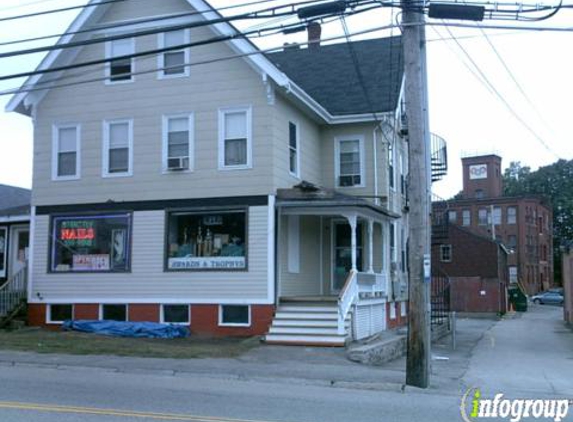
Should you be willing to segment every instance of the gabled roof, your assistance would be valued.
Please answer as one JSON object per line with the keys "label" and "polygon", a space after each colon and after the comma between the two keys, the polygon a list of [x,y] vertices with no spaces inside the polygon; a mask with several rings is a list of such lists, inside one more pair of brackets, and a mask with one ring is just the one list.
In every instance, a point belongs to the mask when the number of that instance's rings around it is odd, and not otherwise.
{"label": "gabled roof", "polygon": [[[318,53],[319,63],[333,65],[326,73],[333,71],[337,75],[329,86],[318,87],[315,79],[301,74],[300,70],[291,68],[284,58],[296,55],[297,60],[309,62],[304,52],[287,52],[274,54],[272,62],[264,53],[256,54],[259,50],[252,42],[245,38],[238,37],[226,43],[237,53],[244,55],[244,60],[261,75],[264,81],[271,80],[322,120],[328,123],[344,123],[352,121],[372,121],[371,109],[363,104],[368,103],[356,85],[356,71],[350,57],[346,52],[345,45],[321,47],[338,59],[333,61],[327,57],[329,53]],[[374,39],[372,42],[356,42],[358,60],[365,76],[367,89],[372,90],[372,98],[377,109],[379,105],[385,105],[375,112],[394,111],[397,106],[397,96],[396,91],[400,92],[402,78],[400,58],[398,66],[400,73],[389,73],[396,76],[395,80],[385,80],[383,75],[387,75],[393,67],[386,67],[387,54],[383,51],[395,51],[388,46],[380,53],[375,49],[386,44]],[[57,41],[56,46],[85,39],[89,35],[73,33],[93,26],[105,13],[110,8],[110,2],[94,7],[85,7],[72,23],[64,35]],[[14,95],[6,106],[6,111],[14,111],[31,116],[30,106],[41,101],[49,89],[31,92],[22,92]],[[40,64],[36,70],[42,70],[55,66],[62,66],[72,63],[82,48],[51,50]],[[222,17],[206,0],[186,0],[193,9],[203,11],[200,16],[207,21]],[[27,88],[34,88],[39,83],[48,80],[57,80],[58,74],[37,74],[29,77],[24,84]],[[240,32],[231,24],[226,22],[209,25],[217,35],[235,35]],[[349,80],[354,82],[341,93],[333,92],[345,86]],[[322,69],[317,76],[325,77],[325,69],[318,65]],[[343,104],[344,95],[349,95],[347,105]],[[88,4],[96,4],[100,0],[90,0]],[[274,62],[280,63],[284,70],[279,69]],[[324,88],[326,93],[320,96],[319,92]],[[375,75],[376,71],[380,71],[382,75]],[[394,41],[397,46],[401,43]],[[344,74],[349,77],[343,79]],[[306,85],[301,87],[298,83]]]}
{"label": "gabled roof", "polygon": [[[382,113],[396,110],[399,99],[403,73],[401,36],[352,42],[352,47],[347,43],[328,45],[305,49],[290,47],[281,52],[268,54],[269,59],[292,80],[316,100],[333,115],[364,114],[375,112]],[[362,87],[360,75],[364,83],[365,89]],[[358,75],[357,64],[362,74]],[[353,52],[356,58],[356,65],[353,58]]]}
{"label": "gabled roof", "polygon": [[5,215],[19,214],[26,213],[26,208],[30,206],[31,196],[31,190],[5,185],[0,185],[0,214]]}

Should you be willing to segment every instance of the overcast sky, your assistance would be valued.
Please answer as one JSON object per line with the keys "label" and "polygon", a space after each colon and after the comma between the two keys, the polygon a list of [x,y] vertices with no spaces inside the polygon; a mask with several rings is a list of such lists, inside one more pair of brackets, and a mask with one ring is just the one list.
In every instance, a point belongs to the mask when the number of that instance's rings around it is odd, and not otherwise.
{"label": "overcast sky", "polygon": [[[494,153],[502,156],[504,168],[512,161],[519,161],[534,168],[552,163],[559,158],[572,159],[571,132],[573,85],[572,32],[555,32],[521,31],[502,29],[492,30],[449,28],[465,52],[460,47],[445,27],[427,27],[431,131],[447,139],[450,167],[448,176],[433,186],[434,192],[445,198],[452,196],[462,188],[460,155]],[[32,158],[32,124],[29,118],[12,113],[8,114],[2,111],[10,96],[0,96],[0,183],[31,188]],[[14,21],[0,21],[0,44],[13,40],[63,32],[78,11]],[[86,0],[3,0],[0,4],[0,17],[83,4]],[[392,21],[387,9],[348,19],[349,30],[355,32],[388,24]],[[0,59],[0,75],[33,70],[43,55],[8,59]],[[564,10],[551,19],[537,23],[518,22],[518,26],[562,27],[571,22],[572,12]],[[286,37],[280,36],[266,39],[259,44],[264,48],[280,46],[285,42],[302,41],[304,34]],[[323,37],[342,35],[340,21],[325,25]],[[23,81],[0,82],[0,90],[15,88]],[[212,5],[219,7],[235,3],[228,0],[213,0]],[[260,24],[260,22],[245,22],[237,25],[242,29]],[[0,51],[9,51],[24,46],[0,46]],[[508,24],[502,21],[485,21],[484,25]],[[374,36],[391,35],[387,30]],[[224,14],[238,13],[235,9]],[[396,35],[400,32],[395,28],[392,33]],[[484,76],[491,85],[483,81]]]}

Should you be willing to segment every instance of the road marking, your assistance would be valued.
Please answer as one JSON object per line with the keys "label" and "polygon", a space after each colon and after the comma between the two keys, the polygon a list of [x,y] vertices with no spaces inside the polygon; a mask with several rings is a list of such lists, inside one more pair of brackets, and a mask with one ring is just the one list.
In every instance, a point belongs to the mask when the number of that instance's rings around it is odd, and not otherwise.
{"label": "road marking", "polygon": [[15,402],[6,402],[0,401],[0,409],[9,409],[26,410],[42,412],[70,413],[126,417],[157,420],[197,422],[270,422],[268,421],[241,419],[225,418],[179,414],[129,411],[116,409],[112,409],[81,407],[43,404]]}

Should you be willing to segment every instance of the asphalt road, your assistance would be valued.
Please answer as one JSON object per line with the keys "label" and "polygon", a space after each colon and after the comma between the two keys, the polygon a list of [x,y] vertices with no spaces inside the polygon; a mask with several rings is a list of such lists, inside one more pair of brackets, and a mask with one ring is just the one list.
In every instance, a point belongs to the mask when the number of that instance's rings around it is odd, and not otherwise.
{"label": "asphalt road", "polygon": [[[13,366],[6,364],[0,365],[0,422],[58,422],[79,421],[86,422],[147,421],[311,421],[460,421],[461,390],[467,386],[481,387],[484,393],[502,392],[507,395],[534,398],[564,396],[573,397],[573,334],[560,323],[560,308],[535,307],[521,317],[485,325],[480,335],[481,340],[464,352],[455,365],[446,361],[435,362],[434,371],[439,370],[441,378],[428,390],[406,389],[403,393],[397,384],[339,386],[297,377],[238,378],[199,372],[174,373],[158,368],[120,372],[103,368],[77,365],[62,366],[36,365],[30,361]],[[340,366],[345,372],[362,369],[342,361]],[[396,362],[386,372],[380,371],[380,376],[396,374]],[[442,356],[448,354],[447,348],[437,349]],[[328,367],[336,367],[334,356]],[[38,360],[47,360],[45,356],[38,356]],[[573,410],[568,420],[573,421]]]}

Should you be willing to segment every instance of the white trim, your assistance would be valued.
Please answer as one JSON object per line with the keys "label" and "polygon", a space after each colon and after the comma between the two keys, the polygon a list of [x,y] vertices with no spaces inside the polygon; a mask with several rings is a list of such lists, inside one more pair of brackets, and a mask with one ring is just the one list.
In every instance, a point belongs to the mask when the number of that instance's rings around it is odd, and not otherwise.
{"label": "white trim", "polygon": [[[22,268],[16,269],[15,267],[18,260],[18,252],[17,245],[20,232],[28,232],[28,237],[30,234],[30,229],[29,224],[27,225],[18,224],[10,226],[10,232],[9,236],[10,240],[9,250],[9,265],[8,263],[9,270],[7,273],[10,277],[14,276]],[[26,248],[29,257],[30,250],[29,248],[30,240]],[[24,260],[27,261],[27,259]]]}
{"label": "white trim", "polygon": [[[218,170],[235,170],[250,169],[253,167],[252,162],[253,149],[252,144],[252,106],[239,106],[237,107],[227,107],[219,108],[218,113],[218,162]],[[238,165],[226,166],[224,162],[225,158],[225,115],[232,113],[246,113],[247,158],[246,156],[247,162],[243,165]]]}
{"label": "white trim", "polygon": [[[391,192],[397,192],[396,185],[397,181],[396,180],[396,144],[395,139],[390,140],[388,143],[388,148],[392,150],[390,155],[390,151],[387,151],[387,155],[386,159],[388,166],[388,187]],[[392,171],[390,174],[390,161],[392,164]],[[392,177],[389,177],[391,173]],[[390,160],[391,157],[391,162]]]}
{"label": "white trim", "polygon": [[[135,65],[135,58],[130,58],[130,64],[131,70],[130,79],[126,80],[114,81],[111,80],[111,62],[105,62],[105,85],[119,85],[128,83],[132,83],[135,81],[135,77],[134,73],[136,72]],[[113,41],[105,41],[105,58],[109,59],[113,58],[111,54],[111,50]],[[129,38],[131,45],[130,54],[135,54],[135,38]],[[117,41],[123,41],[122,39]]]}
{"label": "white trim", "polygon": [[223,306],[229,306],[227,305],[236,306],[235,304],[223,303],[225,304],[219,304],[218,307],[218,326],[227,327],[250,327],[252,322],[252,314],[251,316],[252,310],[251,305],[241,305],[243,306],[247,306],[248,308],[248,323],[224,323],[222,320],[223,313],[222,310]]}
{"label": "white trim", "polygon": [[400,304],[400,313],[401,317],[405,317],[407,315],[406,308],[406,301],[401,301]]}
{"label": "white trim", "polygon": [[[288,157],[287,157],[289,165],[289,174],[297,179],[301,180],[301,170],[300,166],[301,158],[300,160],[301,155],[300,140],[300,126],[298,121],[289,119],[288,138],[287,144],[288,150]],[[291,148],[290,143],[290,124],[294,124],[295,128],[296,146],[295,150],[296,154],[296,171],[292,173],[290,166],[290,152]]]}
{"label": "white trim", "polygon": [[[195,119],[193,112],[189,113],[183,113],[163,115],[162,118],[162,173],[167,174],[188,173],[194,171],[195,129],[194,121]],[[168,123],[169,119],[186,118],[188,118],[188,139],[189,153],[188,157],[189,163],[189,169],[177,172],[168,170]]]}
{"label": "white trim", "polygon": [[30,303],[32,300],[32,286],[33,278],[34,256],[34,244],[35,240],[36,224],[36,206],[31,206],[30,232],[29,243],[29,248],[28,271],[27,290],[28,302]]}
{"label": "white trim", "polygon": [[[270,305],[274,304],[274,299],[270,299],[266,297],[233,299],[220,297],[216,298],[208,298],[198,299],[194,298],[168,297],[167,298],[159,297],[154,299],[146,298],[120,297],[76,297],[72,299],[68,297],[60,299],[50,296],[49,303],[54,304],[67,304],[71,303],[78,304],[113,304],[130,302],[130,304],[189,304],[191,305],[206,304],[210,305],[223,303],[227,305]],[[40,304],[48,302],[45,298],[40,299],[36,297],[30,297],[29,303]]]}
{"label": "white trim", "polygon": [[63,324],[64,321],[56,321],[51,319],[51,307],[54,305],[71,305],[72,309],[71,314],[71,318],[73,321],[74,317],[75,307],[73,303],[72,303],[68,302],[62,303],[54,303],[50,302],[50,303],[46,305],[46,324]]}
{"label": "white trim", "polygon": [[99,303],[98,308],[98,320],[104,320],[103,317],[103,308],[104,306],[115,305],[121,305],[125,306],[125,312],[126,320],[125,318],[124,322],[128,322],[129,320],[129,304],[124,302],[122,303]]}
{"label": "white trim", "polygon": [[[81,177],[81,124],[73,123],[68,124],[53,124],[52,127],[52,181],[64,181],[79,180]],[[59,139],[60,129],[70,129],[72,128],[76,130],[76,170],[74,175],[64,176],[58,176],[58,156],[60,152],[59,149]]]}
{"label": "white trim", "polygon": [[4,226],[5,227],[0,227],[0,232],[2,231],[4,232],[3,241],[4,239],[3,252],[3,264],[2,271],[0,271],[0,278],[6,278],[7,274],[7,264],[8,260],[7,258],[8,252],[10,249],[8,246],[9,241],[8,232],[8,227]]}
{"label": "white trim", "polygon": [[397,316],[396,313],[396,302],[388,302],[389,310],[389,314],[390,320],[395,320]]}
{"label": "white trim", "polygon": [[[103,125],[103,134],[102,157],[102,178],[130,177],[133,176],[133,119],[115,119],[113,120],[104,120]],[[115,124],[124,124],[128,123],[128,171],[119,173],[109,173],[109,141],[110,125]]]}
{"label": "white trim", "polygon": [[31,218],[29,214],[25,215],[18,215],[12,216],[0,217],[0,223],[22,223],[29,222]]}
{"label": "white trim", "polygon": [[[339,188],[365,188],[365,160],[364,139],[364,135],[350,135],[348,136],[338,136],[334,138],[335,142],[335,186]],[[360,184],[349,186],[340,186],[339,182],[340,172],[340,144],[344,141],[359,141],[359,150],[360,158],[359,156],[360,168]]]}
{"label": "white trim", "polygon": [[301,246],[300,237],[300,215],[289,215],[287,218],[287,270],[289,273],[300,274],[300,244]]}
{"label": "white trim", "polygon": [[[159,322],[163,324],[167,324],[166,323],[174,325],[178,325],[187,326],[191,325],[191,305],[187,303],[183,304],[184,303],[178,304],[167,304],[163,303],[161,304],[160,305],[160,318]],[[187,321],[183,322],[165,322],[164,306],[187,306]]]}
{"label": "white trim", "polygon": [[324,225],[323,217],[322,214],[319,218],[320,223],[320,237],[319,258],[319,262],[320,268],[319,266],[320,288],[320,296],[324,295],[324,260],[323,262],[324,256],[324,229],[323,225]]}
{"label": "white trim", "polygon": [[[276,208],[275,209],[276,199],[274,195],[269,195],[268,197],[267,246],[267,267],[268,285],[267,289],[268,293],[267,300],[273,304],[275,301],[275,283],[277,263],[276,244],[276,237],[275,228],[277,225],[276,214],[275,216]],[[280,225],[280,220],[278,224]]]}
{"label": "white trim", "polygon": [[[158,68],[157,77],[159,80],[168,79],[174,79],[184,77],[188,77],[190,74],[190,66],[186,65],[190,62],[190,48],[185,48],[180,50],[175,50],[158,54],[157,60],[157,64]],[[166,67],[165,62],[165,53],[172,53],[181,52],[181,50],[184,54],[184,69],[183,73],[178,74],[166,75],[163,69]],[[190,34],[190,28],[185,29],[174,31],[167,31],[170,32],[178,32],[183,31],[184,37],[183,44],[189,44],[191,39]],[[158,49],[162,49],[165,48],[165,32],[163,32],[158,34]]]}

